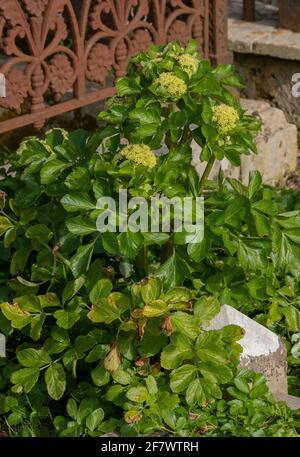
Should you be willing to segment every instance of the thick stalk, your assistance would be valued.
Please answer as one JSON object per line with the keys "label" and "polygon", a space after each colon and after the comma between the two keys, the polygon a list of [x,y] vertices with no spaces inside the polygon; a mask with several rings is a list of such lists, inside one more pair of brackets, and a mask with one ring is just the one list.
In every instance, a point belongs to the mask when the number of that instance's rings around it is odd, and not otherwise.
{"label": "thick stalk", "polygon": [[201,195],[204,189],[207,178],[208,179],[212,169],[215,161],[215,157],[213,155],[209,160],[202,176],[200,181],[199,188],[199,195]]}
{"label": "thick stalk", "polygon": [[138,255],[136,259],[136,266],[140,272],[144,274],[146,277],[148,274],[148,250],[146,246],[143,246]]}
{"label": "thick stalk", "polygon": [[173,254],[174,250],[174,239],[172,234],[170,238],[165,245],[163,245],[161,252],[161,262],[163,263],[167,261]]}
{"label": "thick stalk", "polygon": [[186,125],[184,128],[182,136],[180,143],[182,145],[183,145],[190,140],[191,142],[190,134],[189,125]]}

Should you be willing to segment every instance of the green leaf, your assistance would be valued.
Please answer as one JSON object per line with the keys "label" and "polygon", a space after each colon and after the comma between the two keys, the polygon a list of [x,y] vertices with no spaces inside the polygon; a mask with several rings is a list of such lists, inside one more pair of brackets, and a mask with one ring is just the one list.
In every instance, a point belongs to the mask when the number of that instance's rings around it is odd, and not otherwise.
{"label": "green leaf", "polygon": [[230,184],[233,189],[239,194],[247,198],[248,196],[248,190],[246,186],[241,183],[238,179],[232,178],[227,178],[227,180]]}
{"label": "green leaf", "polygon": [[88,351],[94,347],[96,343],[96,341],[94,337],[90,335],[79,335],[75,340],[74,345],[73,345],[79,359],[80,358]]}
{"label": "green leaf", "polygon": [[193,406],[197,403],[199,406],[203,406],[202,405],[206,399],[206,397],[200,381],[199,379],[194,379],[189,385],[186,392],[186,401],[189,406]]}
{"label": "green leaf", "polygon": [[197,300],[194,307],[194,312],[195,316],[199,318],[199,322],[204,325],[208,325],[211,320],[220,312],[221,308],[220,302],[219,301],[216,297],[210,296],[204,296]]}
{"label": "green leaf", "polygon": [[131,77],[131,78],[124,77],[124,78],[119,79],[116,84],[117,90],[118,95],[121,97],[128,95],[134,95],[138,94],[142,91],[141,90],[139,82],[139,78],[135,78]]}
{"label": "green leaf", "polygon": [[[7,230],[4,237],[4,246],[5,248],[9,248],[16,239],[17,235],[17,229],[16,227],[12,227]],[[0,237],[1,235],[1,229],[0,231]]]}
{"label": "green leaf", "polygon": [[22,273],[23,272],[25,268],[30,254],[32,250],[32,248],[31,244],[29,245],[21,248],[14,252],[11,259],[10,270],[10,274],[15,277],[18,273]]}
{"label": "green leaf", "polygon": [[250,398],[253,399],[258,398],[268,393],[269,391],[268,387],[265,382],[265,381],[260,384],[255,385],[251,388],[250,393]]}
{"label": "green leaf", "polygon": [[217,351],[213,349],[209,349],[205,348],[203,349],[199,348],[198,350],[197,348],[197,355],[202,362],[209,362],[219,364],[217,363],[223,364],[221,363],[226,364],[227,360],[226,354],[222,351]]}
{"label": "green leaf", "polygon": [[176,344],[171,344],[165,347],[162,352],[160,361],[162,367],[169,370],[177,368],[186,360],[192,359],[193,355],[192,349],[191,349],[190,345],[185,342],[180,345],[180,341]]}
{"label": "green leaf", "polygon": [[75,192],[79,189],[84,192],[89,190],[90,184],[90,176],[88,170],[84,167],[75,167],[72,171],[67,177],[65,181],[65,184],[68,189]]}
{"label": "green leaf", "polygon": [[300,313],[298,309],[291,305],[287,306],[289,307],[282,307],[281,310],[284,315],[290,331],[295,332],[299,332],[300,330]]}
{"label": "green leaf", "polygon": [[147,388],[150,395],[156,395],[158,392],[158,388],[157,383],[155,379],[152,375],[150,375],[145,379]]}
{"label": "green leaf", "polygon": [[90,293],[89,298],[92,304],[96,304],[98,302],[100,298],[107,298],[111,292],[113,286],[110,280],[104,278],[97,281]]}
{"label": "green leaf", "polygon": [[189,274],[188,268],[185,262],[178,254],[174,253],[162,266],[160,266],[156,272],[156,276],[162,279],[166,289],[169,289],[173,287],[182,285],[184,278]]}
{"label": "green leaf", "polygon": [[205,237],[201,242],[188,244],[188,249],[187,247],[188,254],[192,260],[196,262],[200,262],[207,257],[208,254],[211,246],[211,241],[210,237],[206,236]]}
{"label": "green leaf", "polygon": [[28,348],[17,352],[17,358],[21,365],[25,367],[32,368],[39,368],[50,363],[51,359],[48,353],[42,349],[38,349]]}
{"label": "green leaf", "polygon": [[262,177],[259,171],[251,171],[249,175],[249,183],[248,188],[249,198],[252,199],[257,193],[260,189],[262,185]]}
{"label": "green leaf", "polygon": [[204,100],[202,110],[202,118],[206,124],[209,124],[211,120],[212,116],[212,109],[210,104],[208,100]]}
{"label": "green leaf", "polygon": [[215,139],[217,135],[217,130],[211,125],[207,124],[203,124],[201,128],[202,133],[206,140],[209,142]]}
{"label": "green leaf", "polygon": [[117,235],[116,233],[106,232],[107,233],[102,233],[102,244],[104,249],[108,254],[117,255],[119,252],[119,247]]}
{"label": "green leaf", "polygon": [[86,418],[86,425],[88,429],[92,432],[97,429],[103,420],[104,418],[104,412],[102,408],[99,408],[95,410]]}
{"label": "green leaf", "polygon": [[201,363],[200,367],[199,368],[201,373],[204,377],[205,378],[213,382],[222,384],[231,381],[233,374],[232,375],[232,370],[227,366],[223,364],[219,363]]}
{"label": "green leaf", "polygon": [[86,279],[84,276],[81,276],[76,279],[67,283],[63,291],[62,298],[64,303],[73,298],[82,287],[85,283]]}
{"label": "green leaf", "polygon": [[84,218],[80,216],[74,218],[66,220],[66,225],[69,231],[77,235],[88,235],[97,232],[97,230],[95,222],[89,219]]}
{"label": "green leaf", "polygon": [[154,335],[149,332],[146,331],[139,348],[139,352],[142,357],[151,357],[157,354],[166,346],[168,342],[168,337],[164,334],[156,334]]}
{"label": "green leaf", "polygon": [[191,290],[184,287],[177,287],[175,288],[170,290],[165,293],[161,296],[161,300],[162,299],[168,303],[168,305],[175,305],[176,303],[180,303],[184,302],[188,304],[193,297],[193,293]]}
{"label": "green leaf", "polygon": [[38,368],[25,368],[14,372],[11,376],[11,380],[13,384],[21,385],[23,388],[25,393],[29,393],[33,388],[37,382],[39,377],[40,372]]}
{"label": "green leaf", "polygon": [[35,224],[37,225],[33,225],[26,230],[25,235],[27,238],[32,239],[36,239],[41,242],[48,243],[51,238],[53,237],[53,233],[51,231],[46,225],[42,224]]}
{"label": "green leaf", "polygon": [[46,317],[45,313],[41,313],[40,315],[35,315],[37,316],[32,317],[30,324],[31,328],[30,332],[30,336],[34,342],[40,339],[42,330]]}
{"label": "green leaf", "polygon": [[132,121],[137,122],[141,124],[156,124],[158,127],[161,123],[161,119],[160,115],[158,111],[154,109],[136,108],[129,113],[129,117]]}
{"label": "green leaf", "polygon": [[88,315],[89,319],[96,323],[104,323],[109,324],[116,320],[120,318],[120,309],[115,306],[114,304],[109,302],[108,299],[102,298],[104,299],[99,299],[97,303],[93,305]]}
{"label": "green leaf", "polygon": [[247,270],[257,271],[258,270],[265,270],[268,265],[268,257],[270,253],[271,248],[269,240],[261,238],[239,238],[238,251],[238,259],[243,268]]}
{"label": "green leaf", "polygon": [[193,365],[186,364],[181,367],[176,369],[171,372],[170,379],[170,386],[172,391],[176,393],[179,393],[185,391],[193,380],[195,379],[197,371],[196,367]]}
{"label": "green leaf", "polygon": [[163,315],[167,312],[168,308],[166,303],[162,300],[154,300],[149,302],[149,304],[144,306],[143,310],[143,314],[144,316],[149,318],[158,317]]}
{"label": "green leaf", "polygon": [[67,212],[75,212],[80,211],[95,210],[96,208],[95,204],[92,202],[88,194],[83,194],[78,193],[80,194],[67,194],[61,199],[61,203],[64,208]]}
{"label": "green leaf", "polygon": [[160,297],[162,290],[162,284],[160,278],[151,277],[146,279],[141,288],[141,293],[143,300],[146,304],[150,302],[151,301],[156,300]]}
{"label": "green leaf", "polygon": [[39,295],[38,298],[42,309],[47,308],[59,307],[61,306],[60,301],[58,297],[55,293],[49,292],[43,295]]}
{"label": "green leaf", "polygon": [[52,159],[54,160],[49,160],[42,168],[40,173],[41,179],[41,184],[43,185],[47,185],[56,181],[57,179],[64,170],[71,166],[71,164],[62,161],[57,159]]}
{"label": "green leaf", "polygon": [[103,360],[110,348],[110,346],[106,345],[99,344],[95,346],[94,347],[85,358],[85,361],[88,363],[92,363],[101,360]]}
{"label": "green leaf", "polygon": [[54,316],[57,320],[57,325],[62,328],[67,330],[71,328],[80,318],[80,314],[78,312],[74,311],[63,310],[59,310],[54,313]]}
{"label": "green leaf", "polygon": [[223,326],[222,333],[222,340],[228,343],[232,343],[241,339],[245,335],[245,331],[242,327],[235,325],[231,324],[224,327]]}
{"label": "green leaf", "polygon": [[71,270],[75,278],[77,278],[87,271],[89,267],[93,253],[94,249],[94,243],[89,244],[79,247],[76,255],[71,258],[70,265]]}
{"label": "green leaf", "polygon": [[1,304],[1,310],[6,318],[10,321],[11,321],[12,327],[16,328],[21,329],[30,323],[31,319],[31,317],[27,311],[22,310],[18,304],[14,304],[12,305],[6,302]]}
{"label": "green leaf", "polygon": [[111,373],[114,380],[116,382],[119,384],[123,385],[127,385],[131,384],[132,380],[132,376],[127,372],[123,370],[119,367],[117,370]]}
{"label": "green leaf", "polygon": [[13,225],[11,221],[7,218],[3,216],[0,216],[0,236],[4,234],[7,230],[13,227]]}
{"label": "green leaf", "polygon": [[92,369],[91,376],[93,381],[96,386],[100,387],[106,385],[110,380],[110,373],[105,369],[103,365],[99,364],[93,371]]}
{"label": "green leaf", "polygon": [[242,392],[246,394],[250,393],[249,392],[249,388],[248,383],[246,379],[242,377],[237,377],[234,379],[234,383],[237,388]]}
{"label": "green leaf", "polygon": [[128,399],[134,402],[141,403],[145,402],[148,398],[149,395],[147,390],[146,387],[139,385],[140,386],[130,388],[127,393],[126,395]]}
{"label": "green leaf", "polygon": [[231,227],[238,228],[249,212],[250,210],[250,203],[248,199],[242,196],[236,196],[232,202],[228,205],[224,213],[224,219],[225,223],[231,226]]}
{"label": "green leaf", "polygon": [[39,299],[38,297],[32,294],[28,294],[28,295],[21,296],[14,299],[15,303],[18,304],[23,311],[33,312],[33,313],[37,312],[41,312],[42,310]]}
{"label": "green leaf", "polygon": [[201,378],[200,381],[203,389],[206,395],[206,400],[209,400],[211,396],[212,397],[217,399],[221,399],[222,397],[222,392],[220,388],[217,383],[207,379]]}
{"label": "green leaf", "polygon": [[170,393],[171,392],[165,391],[160,391],[159,394],[158,403],[159,411],[163,419],[166,423],[171,429],[175,429],[176,427],[176,412],[175,412],[178,406],[179,401],[178,396]]}
{"label": "green leaf", "polygon": [[281,230],[278,224],[273,225],[273,240],[274,264],[277,269],[282,269],[293,274],[297,276],[299,275],[300,267],[300,244],[297,236],[295,239],[296,232],[292,229]]}
{"label": "green leaf", "polygon": [[76,420],[77,418],[77,405],[76,401],[72,398],[70,398],[67,403],[66,408],[67,412],[72,419]]}
{"label": "green leaf", "polygon": [[56,362],[56,363],[51,364],[49,368],[45,371],[45,380],[47,388],[48,393],[51,398],[55,400],[59,400],[63,395],[65,391],[66,387],[66,378],[65,371],[63,367],[60,363]]}
{"label": "green leaf", "polygon": [[121,254],[129,258],[130,259],[134,259],[138,254],[142,244],[143,238],[141,233],[139,232],[134,233],[136,232],[126,231],[128,232],[123,232],[116,238],[118,238],[119,250]]}
{"label": "green leaf", "polygon": [[188,315],[186,312],[178,311],[171,315],[171,323],[174,331],[178,331],[192,340],[196,339],[200,332],[199,327],[199,321],[197,317]]}

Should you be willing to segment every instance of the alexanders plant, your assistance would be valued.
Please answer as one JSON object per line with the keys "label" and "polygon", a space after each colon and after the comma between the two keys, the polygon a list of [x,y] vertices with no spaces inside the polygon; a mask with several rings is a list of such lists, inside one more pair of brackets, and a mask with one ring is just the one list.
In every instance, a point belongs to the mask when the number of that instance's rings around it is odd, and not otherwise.
{"label": "alexanders plant", "polygon": [[[207,178],[215,160],[227,159],[238,165],[241,154],[254,152],[258,121],[244,113],[229,87],[240,87],[241,83],[231,66],[223,65],[214,68],[197,55],[195,43],[191,42],[184,50],[176,42],[163,47],[154,47],[132,59],[127,76],[117,82],[117,96],[108,101],[108,110],[100,114],[101,128],[93,136],[81,130],[69,133],[59,129],[51,130],[42,140],[34,137],[25,139],[12,162],[13,177],[9,173],[1,183],[0,206],[0,263],[0,329],[7,337],[7,359],[1,359],[0,386],[0,411],[12,433],[27,435],[97,436],[115,429],[123,435],[149,434],[160,429],[174,435],[215,435],[295,434],[295,423],[286,407],[274,403],[261,376],[237,370],[242,330],[234,325],[209,333],[202,328],[220,309],[220,303],[226,302],[245,310],[252,316],[286,333],[299,331],[298,290],[297,282],[299,250],[297,234],[298,212],[290,213],[289,201],[263,186],[259,173],[251,173],[248,187],[231,178],[225,183],[221,174],[217,183],[210,183]],[[98,199],[104,196],[116,197],[120,189],[126,189],[129,196],[196,197],[206,191],[205,238],[195,243],[187,243],[187,233],[97,232],[96,220],[101,212],[97,206]],[[208,164],[201,181],[191,165],[191,141],[198,142],[200,159]],[[163,147],[165,155],[156,154]]]}

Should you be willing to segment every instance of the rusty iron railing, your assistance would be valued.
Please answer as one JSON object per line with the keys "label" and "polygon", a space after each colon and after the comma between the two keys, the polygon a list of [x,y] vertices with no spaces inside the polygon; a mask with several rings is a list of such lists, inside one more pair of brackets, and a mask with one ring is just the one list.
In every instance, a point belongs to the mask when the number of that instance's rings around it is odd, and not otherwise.
{"label": "rusty iron railing", "polygon": [[7,98],[0,98],[0,108],[7,110],[11,118],[0,121],[0,133],[31,124],[38,128],[42,127],[47,119],[62,113],[73,110],[104,99],[114,93],[113,84],[115,79],[124,75],[130,56],[148,47],[151,43],[162,44],[172,40],[178,40],[184,45],[192,37],[197,40],[203,56],[211,59],[214,63],[231,61],[231,56],[227,48],[227,0],[17,0],[0,0],[0,73],[5,74]]}
{"label": "rusty iron railing", "polygon": [[[278,9],[278,27],[281,28],[288,29],[295,32],[300,32],[300,0],[287,0],[267,1],[264,2],[273,6]],[[246,21],[252,22],[256,20],[256,10],[255,8],[256,4],[256,0],[243,0],[243,19]]]}
{"label": "rusty iron railing", "polygon": [[255,21],[256,16],[255,13],[255,0],[243,0],[243,19],[250,22]]}

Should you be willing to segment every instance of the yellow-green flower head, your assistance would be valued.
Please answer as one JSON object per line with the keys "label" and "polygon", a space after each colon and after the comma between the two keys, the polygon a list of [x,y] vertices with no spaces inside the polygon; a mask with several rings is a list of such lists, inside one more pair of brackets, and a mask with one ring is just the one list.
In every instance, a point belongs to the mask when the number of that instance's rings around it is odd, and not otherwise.
{"label": "yellow-green flower head", "polygon": [[235,108],[224,104],[220,104],[220,105],[213,107],[213,113],[212,120],[216,125],[219,133],[224,136],[230,134],[235,128],[239,120],[239,115]]}
{"label": "yellow-green flower head", "polygon": [[140,144],[133,144],[131,145],[127,145],[123,150],[122,148],[121,154],[125,157],[138,165],[142,165],[151,169],[155,167],[156,163],[156,157],[151,149],[148,145]]}
{"label": "yellow-green flower head", "polygon": [[186,83],[180,78],[176,76],[173,72],[165,72],[161,73],[158,79],[158,84],[162,86],[166,91],[168,95],[168,98],[172,99],[174,101],[178,100],[186,93],[188,88],[187,87]]}
{"label": "yellow-green flower head", "polygon": [[148,183],[146,183],[141,186],[144,191],[146,192],[150,192],[152,190],[152,186]]}
{"label": "yellow-green flower head", "polygon": [[178,60],[179,64],[183,71],[185,71],[189,76],[190,77],[194,75],[197,71],[199,65],[199,61],[195,58],[192,56],[188,54],[184,54],[180,56],[179,55]]}

